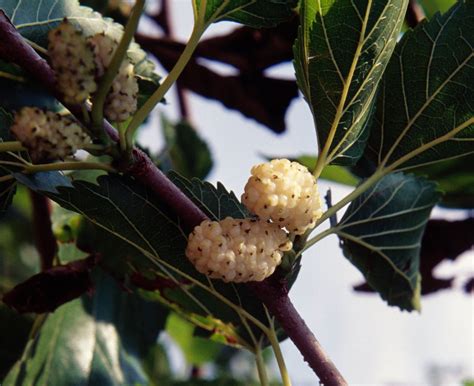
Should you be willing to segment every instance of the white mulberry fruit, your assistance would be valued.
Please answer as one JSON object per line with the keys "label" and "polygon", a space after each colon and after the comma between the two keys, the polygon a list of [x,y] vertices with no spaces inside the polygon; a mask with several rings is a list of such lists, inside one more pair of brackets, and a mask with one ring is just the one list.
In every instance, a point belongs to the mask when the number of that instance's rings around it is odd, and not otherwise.
{"label": "white mulberry fruit", "polygon": [[250,177],[245,187],[242,201],[247,208],[262,219],[272,221],[281,227],[285,227],[290,232],[300,235],[314,227],[316,222],[322,216],[322,204],[315,179],[307,168],[296,162],[291,162],[286,159],[277,159],[257,165],[252,168]]}
{"label": "white mulberry fruit", "polygon": [[[138,83],[135,77],[134,68],[128,58],[124,58],[118,73],[114,80],[107,96],[104,108],[104,113],[107,118],[114,122],[121,122],[126,120],[136,111],[137,107]],[[113,56],[114,52],[118,45],[118,43],[110,37],[102,33],[94,35],[89,41],[94,52],[98,78],[103,76]]]}
{"label": "white mulberry fruit", "polygon": [[47,111],[34,107],[25,107],[15,113],[14,122],[10,129],[11,133],[27,148],[33,161],[47,161],[64,158],[73,155],[78,149],[91,142],[91,140],[82,128],[72,116],[63,116],[55,112]]}
{"label": "white mulberry fruit", "polygon": [[292,249],[292,244],[286,233],[275,224],[260,220],[252,219],[235,219],[228,217],[218,222],[207,220],[203,222],[193,230],[189,237],[186,251],[186,255],[198,271],[212,278],[221,279],[226,282],[238,282],[261,281],[272,274],[281,261],[284,252]]}
{"label": "white mulberry fruit", "polygon": [[94,56],[85,36],[70,23],[65,19],[58,27],[50,31],[48,35],[49,42],[48,47],[49,57],[51,65],[55,72],[57,80],[58,88],[64,96],[66,103],[75,104],[82,103],[89,98],[90,94],[96,91],[97,85],[95,80],[96,68]]}

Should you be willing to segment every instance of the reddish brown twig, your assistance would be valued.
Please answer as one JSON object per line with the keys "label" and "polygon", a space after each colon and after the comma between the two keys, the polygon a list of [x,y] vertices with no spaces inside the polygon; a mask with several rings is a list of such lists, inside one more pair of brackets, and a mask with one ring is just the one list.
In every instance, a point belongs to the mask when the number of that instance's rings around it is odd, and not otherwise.
{"label": "reddish brown twig", "polygon": [[407,25],[411,28],[415,28],[422,20],[426,18],[424,11],[421,6],[422,5],[418,4],[417,0],[410,0],[408,6],[405,18]]}
{"label": "reddish brown twig", "polygon": [[271,313],[278,321],[281,326],[299,350],[308,364],[320,378],[321,383],[327,386],[335,386],[348,385],[334,364],[327,355],[320,344],[293,305],[288,295],[288,291],[285,284],[276,279],[275,275],[262,282],[249,284],[257,298],[261,300],[267,307]]}
{"label": "reddish brown twig", "polygon": [[44,271],[52,267],[54,258],[57,252],[57,242],[52,230],[52,224],[50,216],[50,204],[48,198],[30,190],[30,194],[32,206],[33,232],[36,248],[39,254],[41,262],[41,270]]}
{"label": "reddish brown twig", "polygon": [[[324,352],[311,331],[293,306],[288,296],[286,287],[281,284],[273,284],[270,280],[249,285],[275,316],[302,354],[311,367],[326,385],[343,385],[347,384]],[[205,214],[166,177],[142,151],[134,149],[129,163],[118,165],[125,172],[129,174],[152,190],[180,219],[183,226],[188,229],[192,229],[206,218]],[[41,59],[24,41],[4,13],[0,10],[0,58],[13,62],[27,69],[29,73],[55,95],[57,95],[54,85],[54,75],[46,62]],[[104,129],[115,142],[118,138],[117,132],[108,122],[104,121]],[[82,119],[77,107],[71,105],[70,109],[80,119]]]}

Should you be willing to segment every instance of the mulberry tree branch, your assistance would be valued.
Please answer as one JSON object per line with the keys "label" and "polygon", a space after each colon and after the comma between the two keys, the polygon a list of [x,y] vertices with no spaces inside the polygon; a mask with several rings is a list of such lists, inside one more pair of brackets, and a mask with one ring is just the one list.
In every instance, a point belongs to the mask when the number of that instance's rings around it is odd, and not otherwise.
{"label": "mulberry tree branch", "polygon": [[[348,385],[324,352],[313,334],[292,304],[285,284],[270,278],[262,282],[249,284],[255,295],[264,303],[296,345],[310,366],[325,385]],[[185,230],[190,230],[207,218],[205,214],[158,169],[151,159],[141,150],[133,148],[131,159],[119,162],[115,166],[121,171],[130,175],[147,187],[172,211],[180,218],[181,224]],[[64,100],[56,89],[53,71],[49,66],[23,39],[6,16],[0,9],[0,58],[17,64],[25,70],[61,101]],[[117,142],[119,138],[118,133],[108,122],[104,120],[104,129],[113,141]],[[82,110],[80,106],[67,106],[78,119],[82,121]]]}
{"label": "mulberry tree branch", "polygon": [[33,232],[36,248],[39,254],[41,262],[41,270],[44,271],[52,267],[54,258],[57,252],[57,242],[52,230],[52,224],[50,216],[50,206],[49,199],[46,197],[30,190],[30,195],[32,206]]}

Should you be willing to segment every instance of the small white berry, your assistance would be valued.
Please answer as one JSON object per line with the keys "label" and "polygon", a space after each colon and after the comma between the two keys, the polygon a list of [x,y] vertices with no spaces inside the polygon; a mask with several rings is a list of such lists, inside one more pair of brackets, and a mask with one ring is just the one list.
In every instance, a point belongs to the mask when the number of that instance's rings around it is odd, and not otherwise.
{"label": "small white berry", "polygon": [[292,249],[292,244],[286,233],[275,224],[260,220],[250,219],[235,219],[228,217],[218,222],[207,220],[203,222],[193,230],[189,237],[186,251],[186,255],[198,271],[212,278],[220,279],[226,282],[238,282],[261,281],[272,274],[281,261],[284,252]]}
{"label": "small white berry", "polygon": [[25,107],[15,113],[14,122],[10,129],[11,133],[27,148],[33,161],[47,161],[61,159],[74,154],[78,149],[91,142],[91,140],[82,128],[72,116],[64,116],[54,112],[44,110],[34,107]]}
{"label": "small white berry", "polygon": [[275,159],[271,161],[254,166],[251,171],[252,175],[245,186],[241,201],[249,210],[264,220],[270,220],[292,233],[301,234],[314,227],[316,222],[322,216],[322,204],[315,179],[307,168],[296,162],[291,162],[286,159]]}
{"label": "small white berry", "polygon": [[[127,57],[125,58],[113,83],[106,98],[104,109],[104,114],[110,121],[117,122],[121,122],[126,120],[136,111],[137,107],[138,83],[135,77],[134,68]],[[88,40],[94,53],[97,71],[97,76],[100,78],[105,72],[119,43],[109,36],[102,33],[95,35]]]}
{"label": "small white berry", "polygon": [[56,28],[50,31],[48,35],[49,42],[48,47],[49,58],[51,65],[55,72],[57,80],[58,88],[64,96],[66,103],[75,104],[81,103],[88,99],[91,93],[95,92],[97,88],[95,77],[95,65],[93,53],[90,48],[84,35],[65,19]]}

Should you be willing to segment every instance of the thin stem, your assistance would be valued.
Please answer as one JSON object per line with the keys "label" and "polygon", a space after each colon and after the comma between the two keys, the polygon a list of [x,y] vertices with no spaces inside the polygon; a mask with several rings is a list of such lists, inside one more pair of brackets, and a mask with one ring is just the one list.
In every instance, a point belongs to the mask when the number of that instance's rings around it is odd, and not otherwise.
{"label": "thin stem", "polygon": [[145,120],[156,105],[160,102],[171,87],[176,81],[184,69],[191,58],[193,53],[196,48],[201,37],[205,29],[200,24],[196,24],[188,42],[180,57],[171,71],[160,86],[136,113],[133,117],[127,128],[127,140],[129,144],[133,143],[133,138],[135,133],[138,128]]}
{"label": "thin stem", "polygon": [[263,358],[261,347],[260,343],[256,345],[254,354],[255,356],[258,373],[261,386],[269,386],[269,383],[265,365]]}
{"label": "thin stem", "polygon": [[12,161],[6,161],[0,160],[0,165],[13,166],[23,168],[25,165],[25,163],[16,162]]}
{"label": "thin stem", "polygon": [[349,194],[335,204],[325,212],[322,216],[316,223],[315,228],[317,227],[326,220],[331,217],[335,214],[346,205],[352,201],[367,190],[372,186],[388,172],[384,169],[378,169],[372,176],[367,179],[360,185]]}
{"label": "thin stem", "polygon": [[331,227],[319,233],[311,239],[307,240],[304,246],[296,255],[295,259],[302,255],[303,251],[304,252],[312,246],[326,237],[335,232],[335,228]]}
{"label": "thin stem", "polygon": [[0,152],[15,151],[23,151],[27,150],[22,144],[21,142],[17,141],[9,141],[7,142],[0,142]]}
{"label": "thin stem", "polygon": [[267,336],[272,346],[276,360],[278,365],[282,380],[284,386],[291,386],[291,382],[286,366],[279,342],[275,332],[274,323],[273,318],[271,318],[266,307],[265,306],[265,311],[270,324],[269,334]]}
{"label": "thin stem", "polygon": [[103,170],[109,172],[116,172],[116,170],[111,166],[107,164],[91,162],[57,162],[59,163],[43,164],[35,164],[26,166],[23,172],[26,173],[32,173],[48,171],[67,170]]}
{"label": "thin stem", "polygon": [[33,322],[33,324],[29,334],[28,340],[30,340],[35,339],[40,329],[46,320],[48,316],[48,313],[44,313],[40,314],[37,314]]}
{"label": "thin stem", "polygon": [[103,132],[103,110],[106,98],[107,95],[126,55],[129,45],[132,40],[138,25],[141,14],[144,6],[145,0],[136,0],[135,6],[134,6],[130,17],[127,23],[123,34],[119,44],[115,51],[111,61],[104,75],[101,79],[99,85],[98,90],[92,98],[92,110],[91,114],[93,130],[97,133]]}
{"label": "thin stem", "polygon": [[26,38],[24,38],[27,43],[34,49],[38,52],[42,54],[44,56],[49,56],[48,50],[44,48],[36,43]]}
{"label": "thin stem", "polygon": [[0,183],[8,181],[13,179],[15,178],[11,175],[4,175],[6,176],[1,176],[0,179]]}

